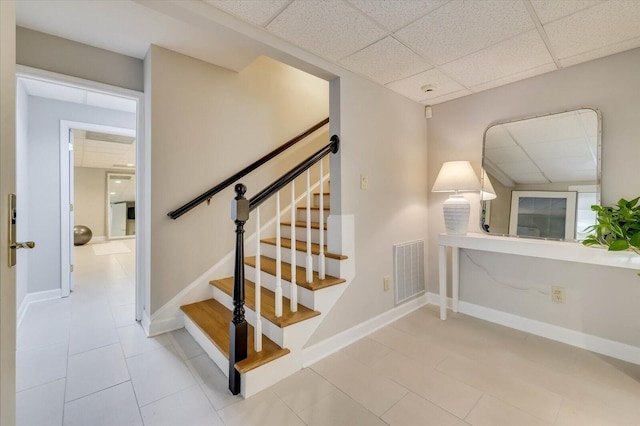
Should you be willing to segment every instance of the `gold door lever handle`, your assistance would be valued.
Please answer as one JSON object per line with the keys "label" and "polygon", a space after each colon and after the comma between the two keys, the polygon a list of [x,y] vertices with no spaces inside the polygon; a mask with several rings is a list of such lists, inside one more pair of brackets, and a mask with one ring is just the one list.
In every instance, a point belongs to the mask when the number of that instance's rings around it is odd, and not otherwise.
{"label": "gold door lever handle", "polygon": [[11,243],[10,248],[13,249],[20,249],[22,248],[27,249],[31,249],[35,247],[35,242],[31,241],[26,241],[28,242],[23,242]]}

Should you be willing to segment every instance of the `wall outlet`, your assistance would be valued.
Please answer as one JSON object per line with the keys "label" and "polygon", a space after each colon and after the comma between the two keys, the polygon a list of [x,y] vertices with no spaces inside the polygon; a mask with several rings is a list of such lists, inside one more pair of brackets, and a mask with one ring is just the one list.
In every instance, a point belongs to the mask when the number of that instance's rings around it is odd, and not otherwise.
{"label": "wall outlet", "polygon": [[362,175],[361,173],[360,178],[360,187],[362,190],[366,190],[368,187],[368,176],[366,175]]}
{"label": "wall outlet", "polygon": [[385,292],[390,290],[390,278],[389,276],[385,276],[384,279],[384,290]]}
{"label": "wall outlet", "polygon": [[566,303],[566,297],[565,288],[563,287],[552,286],[551,293],[551,299],[553,302],[560,303]]}

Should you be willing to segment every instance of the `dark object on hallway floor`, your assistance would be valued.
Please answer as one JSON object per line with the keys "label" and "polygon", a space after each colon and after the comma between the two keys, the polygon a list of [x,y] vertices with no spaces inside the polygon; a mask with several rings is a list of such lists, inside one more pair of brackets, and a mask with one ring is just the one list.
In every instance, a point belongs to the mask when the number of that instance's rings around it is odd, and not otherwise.
{"label": "dark object on hallway floor", "polygon": [[92,233],[91,229],[86,226],[82,225],[74,226],[74,245],[76,246],[83,245],[89,242],[92,237]]}

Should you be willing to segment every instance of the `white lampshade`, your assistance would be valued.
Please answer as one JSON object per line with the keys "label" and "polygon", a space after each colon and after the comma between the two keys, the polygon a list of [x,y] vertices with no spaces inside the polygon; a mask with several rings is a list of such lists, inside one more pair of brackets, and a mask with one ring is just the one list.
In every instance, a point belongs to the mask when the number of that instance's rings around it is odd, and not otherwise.
{"label": "white lampshade", "polygon": [[484,201],[492,200],[497,198],[496,192],[488,175],[484,169],[482,170],[483,176],[483,180],[481,194],[481,200]]}
{"label": "white lampshade", "polygon": [[473,169],[468,161],[450,161],[443,164],[434,184],[432,188],[432,192],[447,192],[470,191],[480,191],[480,183]]}
{"label": "white lampshade", "polygon": [[468,161],[453,161],[443,163],[431,192],[454,192],[444,204],[443,209],[446,232],[453,235],[463,235],[467,233],[470,213],[470,202],[463,196],[458,194],[459,191],[480,191],[480,183],[473,169]]}

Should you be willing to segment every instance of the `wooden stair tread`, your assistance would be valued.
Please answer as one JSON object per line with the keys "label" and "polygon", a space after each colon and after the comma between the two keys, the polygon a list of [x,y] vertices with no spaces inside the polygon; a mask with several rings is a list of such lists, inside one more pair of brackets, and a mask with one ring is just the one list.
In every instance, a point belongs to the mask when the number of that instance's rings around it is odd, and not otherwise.
{"label": "wooden stair tread", "polygon": [[[296,221],[294,226],[301,228],[306,228],[306,222],[304,221]],[[314,229],[319,229],[319,223],[317,222],[311,222],[311,228]],[[287,226],[291,226],[291,222],[281,222],[281,225]],[[324,230],[327,230],[327,224],[325,221],[324,226]]]}
{"label": "wooden stair tread", "polygon": [[[281,328],[297,323],[316,316],[320,315],[320,312],[312,310],[298,303],[298,312],[291,312],[290,307],[290,299],[283,297],[283,312],[281,317],[276,317],[275,312],[275,293],[265,287],[261,287],[261,315],[276,325]],[[245,280],[245,305],[249,308],[255,311],[255,284],[249,280]],[[233,277],[217,280],[213,280],[209,283],[232,297],[233,295]]]}
{"label": "wooden stair tread", "polygon": [[[328,287],[346,282],[346,280],[328,275],[326,275],[324,280],[320,280],[316,271],[313,272],[313,280],[310,284],[306,282],[306,273],[305,268],[298,266],[296,268],[296,281],[297,285],[313,291],[319,290]],[[276,274],[276,261],[270,257],[261,256],[261,270],[275,276]],[[281,262],[281,269],[282,279],[289,281],[291,280],[291,265],[285,262]],[[255,268],[255,256],[245,258],[245,264]]]}
{"label": "wooden stair tread", "polygon": [[[343,260],[347,259],[347,256],[337,254],[329,253],[326,246],[324,246],[324,251],[325,257],[339,260]],[[296,251],[306,252],[307,249],[306,242],[302,241],[296,241]],[[281,246],[285,248],[291,249],[291,240],[286,238],[281,238]],[[312,242],[311,247],[312,254],[319,255],[320,253],[320,245]],[[269,238],[263,239],[260,241],[275,246],[277,241],[276,238]]]}
{"label": "wooden stair tread", "polygon": [[[232,317],[232,312],[214,299],[209,299],[199,302],[182,306],[181,309],[200,329],[209,339],[228,359],[229,357],[229,327]],[[245,373],[283,356],[291,352],[289,349],[281,348],[275,343],[263,335],[262,340],[263,348],[261,352],[255,352],[253,335],[254,331],[252,326],[248,324],[248,357],[244,360],[236,363],[236,368],[241,374]]]}

